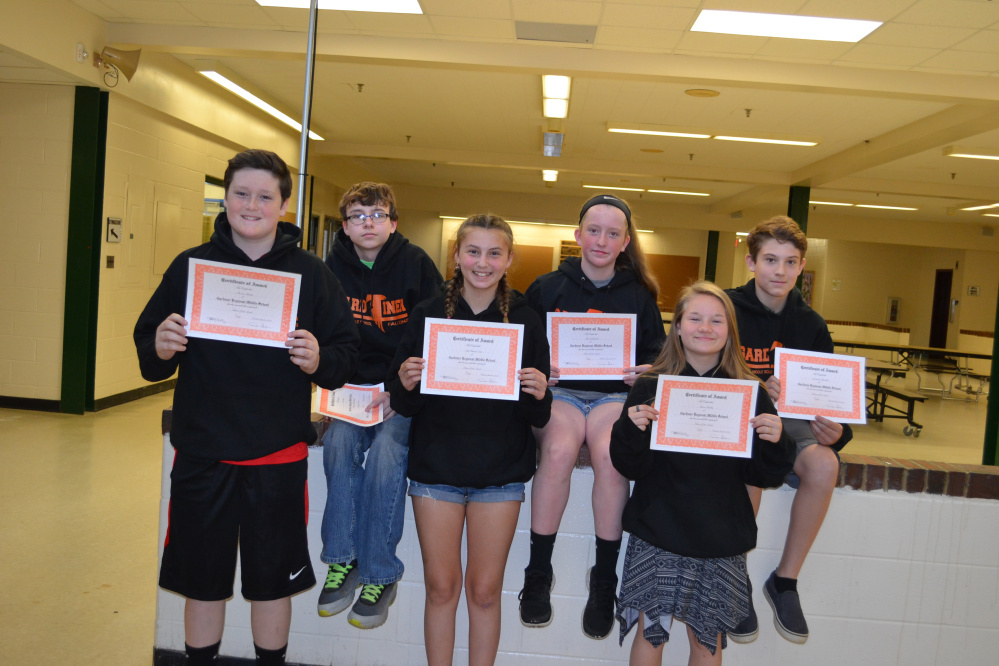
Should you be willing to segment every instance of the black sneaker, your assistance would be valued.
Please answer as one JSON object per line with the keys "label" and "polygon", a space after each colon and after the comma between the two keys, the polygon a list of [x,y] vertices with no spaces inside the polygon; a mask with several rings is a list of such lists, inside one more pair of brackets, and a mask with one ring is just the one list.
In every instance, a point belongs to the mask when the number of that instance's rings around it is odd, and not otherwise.
{"label": "black sneaker", "polygon": [[753,602],[750,596],[749,607],[749,615],[745,618],[732,630],[728,632],[728,638],[735,643],[746,644],[753,642],[757,639],[759,631],[759,625]]}
{"label": "black sneaker", "polygon": [[396,598],[397,588],[397,582],[385,585],[379,585],[367,584],[363,586],[361,594],[354,605],[348,617],[349,624],[361,629],[372,629],[380,626],[386,622],[390,607]]}
{"label": "black sneaker", "polygon": [[592,567],[587,573],[586,582],[589,593],[587,602],[582,617],[582,630],[587,637],[599,640],[607,637],[612,630],[615,617],[616,603],[616,596],[615,592],[617,583],[616,575],[611,579],[598,579],[593,576]]}
{"label": "black sneaker", "polygon": [[337,614],[350,607],[354,600],[354,594],[359,584],[360,573],[355,560],[349,563],[341,564],[337,563],[329,565],[326,581],[318,599],[318,614],[323,617],[329,617]]}
{"label": "black sneaker", "polygon": [[554,575],[536,569],[526,568],[524,586],[519,594],[520,606],[520,618],[523,625],[530,628],[540,628],[549,626],[553,619],[553,610],[550,599],[550,594],[554,584]]}
{"label": "black sneaker", "polygon": [[773,610],[775,626],[779,634],[785,639],[796,644],[804,644],[807,640],[809,633],[806,621],[803,615],[797,591],[788,591],[778,594],[775,585],[775,570],[765,582],[764,595]]}

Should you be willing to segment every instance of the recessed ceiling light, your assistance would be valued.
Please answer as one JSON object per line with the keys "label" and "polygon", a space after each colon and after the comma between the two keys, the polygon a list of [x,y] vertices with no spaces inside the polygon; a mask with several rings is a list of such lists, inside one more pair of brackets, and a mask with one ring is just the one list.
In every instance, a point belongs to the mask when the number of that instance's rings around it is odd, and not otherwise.
{"label": "recessed ceiling light", "polygon": [[558,170],[542,170],[543,180],[547,182],[556,182],[558,177]]}
{"label": "recessed ceiling light", "polygon": [[702,11],[691,28],[691,32],[700,32],[826,41],[851,42],[858,42],[879,27],[883,23],[874,21],[779,14],[706,9]]}
{"label": "recessed ceiling light", "polygon": [[719,96],[720,92],[715,90],[707,89],[689,89],[685,90],[685,94],[689,96],[701,98],[710,98]]}
{"label": "recessed ceiling light", "polygon": [[895,206],[879,205],[859,204],[855,204],[855,207],[877,209],[895,210],[914,211],[919,209],[915,207],[905,207]]}
{"label": "recessed ceiling light", "polygon": [[752,137],[748,137],[721,135],[717,135],[712,138],[719,140],[743,142],[803,146],[814,146],[819,143],[815,141],[807,141],[780,139],[772,138]]}
{"label": "recessed ceiling light", "polygon": [[698,196],[710,196],[710,193],[706,192],[687,191],[669,190],[651,189],[646,190],[651,193],[671,194],[675,195]]}
{"label": "recessed ceiling light", "polygon": [[[302,131],[302,125],[280,110],[230,80],[218,72],[209,70],[199,72],[207,78],[240,97],[284,123],[300,132]],[[309,135],[311,139],[322,141],[323,137],[310,130]]]}
{"label": "recessed ceiling light", "polygon": [[567,76],[555,75],[542,75],[543,95],[546,98],[561,99],[568,100],[571,86],[571,78]]}
{"label": "recessed ceiling light", "polygon": [[851,203],[839,202],[822,201],[810,200],[808,204],[817,205],[844,206],[852,206],[855,205]]}
{"label": "recessed ceiling light", "polygon": [[976,206],[959,209],[965,211],[975,211],[982,210],[999,207],[999,202],[994,204]]}
{"label": "recessed ceiling light", "polygon": [[545,98],[543,101],[544,116],[548,118],[567,118],[567,112],[568,100],[560,99]]}
{"label": "recessed ceiling light", "polygon": [[703,139],[710,138],[712,134],[689,131],[683,131],[682,128],[658,129],[652,126],[643,127],[618,123],[613,124],[608,123],[607,131],[613,133],[619,133],[658,136],[689,138],[696,138]]}
{"label": "recessed ceiling light", "polygon": [[748,237],[749,233],[750,232],[736,232],[736,235],[742,237]]}
{"label": "recessed ceiling light", "polygon": [[943,149],[943,155],[946,156],[966,158],[992,160],[999,160],[999,153],[961,147],[955,146],[951,146]]}
{"label": "recessed ceiling light", "polygon": [[[318,8],[322,10],[330,10],[417,14],[424,13],[417,0],[318,0]],[[310,0],[255,0],[259,5],[273,7],[310,9]]]}
{"label": "recessed ceiling light", "polygon": [[596,189],[617,190],[624,191],[645,192],[644,188],[632,188],[616,186],[594,185],[583,185],[584,188]]}

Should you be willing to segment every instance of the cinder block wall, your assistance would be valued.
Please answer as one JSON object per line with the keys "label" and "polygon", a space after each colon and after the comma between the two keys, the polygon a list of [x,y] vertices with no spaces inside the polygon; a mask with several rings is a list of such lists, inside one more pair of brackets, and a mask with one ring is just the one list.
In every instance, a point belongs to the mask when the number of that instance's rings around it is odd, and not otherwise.
{"label": "cinder block wall", "polygon": [[[724,653],[724,663],[741,665],[804,664],[811,666],[854,664],[925,666],[940,664],[994,665],[999,641],[999,500],[885,490],[886,484],[867,484],[876,490],[837,489],[825,524],[802,573],[799,586],[812,635],[804,646],[791,645],[775,634],[769,607],[757,589],[754,600],[761,619],[760,638],[751,645],[731,645]],[[593,563],[592,519],[590,510],[591,470],[574,471],[571,497],[555,550],[554,622],[546,629],[525,629],[518,620],[517,599],[528,555],[530,499],[524,504],[506,571],[503,600],[503,627],[497,664],[523,666],[534,664],[626,664],[632,635],[619,648],[616,633],[602,642],[584,638],[580,626],[585,597],[584,573]],[[289,661],[304,664],[426,664],[422,635],[424,592],[420,551],[411,509],[407,506],[406,526],[399,552],[407,569],[387,624],[366,632],[347,625],[346,612],[333,618],[320,618],[316,612],[317,587],[295,598]],[[756,589],[776,564],[783,542],[793,491],[786,487],[765,493],[760,516],[759,546],[748,558]],[[159,590],[155,646],[172,650],[183,650],[183,598]],[[227,655],[253,658],[248,605],[237,594],[229,603],[222,652]],[[310,449],[310,546],[318,579],[326,570],[318,558],[321,548],[319,529],[325,498],[320,448]],[[677,624],[674,641],[667,645],[664,664],[686,664],[687,633]],[[467,663],[467,615],[463,600],[458,610],[455,664]],[[165,436],[160,540],[164,534],[172,450]]]}

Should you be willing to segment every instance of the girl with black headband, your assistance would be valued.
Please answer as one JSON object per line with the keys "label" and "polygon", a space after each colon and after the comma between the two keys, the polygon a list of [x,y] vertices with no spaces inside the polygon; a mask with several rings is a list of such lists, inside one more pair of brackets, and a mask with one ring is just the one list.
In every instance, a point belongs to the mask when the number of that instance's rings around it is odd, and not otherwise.
{"label": "girl with black headband", "polygon": [[596,542],[595,567],[584,573],[590,592],[582,620],[584,635],[601,640],[611,632],[615,609],[616,569],[622,534],[621,515],[629,494],[629,482],[615,470],[608,455],[611,429],[636,378],[650,367],[664,344],[665,334],[656,300],[659,290],[635,235],[629,206],[613,195],[598,195],[584,203],[575,235],[582,256],[567,258],[556,271],[538,277],[525,293],[529,303],[544,320],[549,312],[597,312],[637,315],[636,366],[622,369],[625,380],[576,380],[559,382],[559,368],[552,366],[550,383],[554,396],[550,421],[544,428],[536,429],[541,455],[532,490],[531,548],[520,605],[521,622],[528,627],[547,627],[554,617],[549,595],[553,584],[552,555],[556,536],[569,496],[571,474],[583,441],[587,443],[594,472],[593,507]]}

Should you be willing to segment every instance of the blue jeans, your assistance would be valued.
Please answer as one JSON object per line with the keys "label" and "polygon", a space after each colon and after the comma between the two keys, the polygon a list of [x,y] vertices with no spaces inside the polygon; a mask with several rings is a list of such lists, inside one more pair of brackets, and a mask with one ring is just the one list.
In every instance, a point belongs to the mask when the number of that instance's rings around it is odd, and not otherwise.
{"label": "blue jeans", "polygon": [[364,427],[335,419],[324,436],[324,465],[327,482],[327,499],[321,529],[323,545],[321,560],[327,564],[350,562],[357,559],[362,584],[386,585],[401,580],[405,566],[396,555],[396,549],[401,539],[404,521],[410,420],[397,414],[380,424]]}

